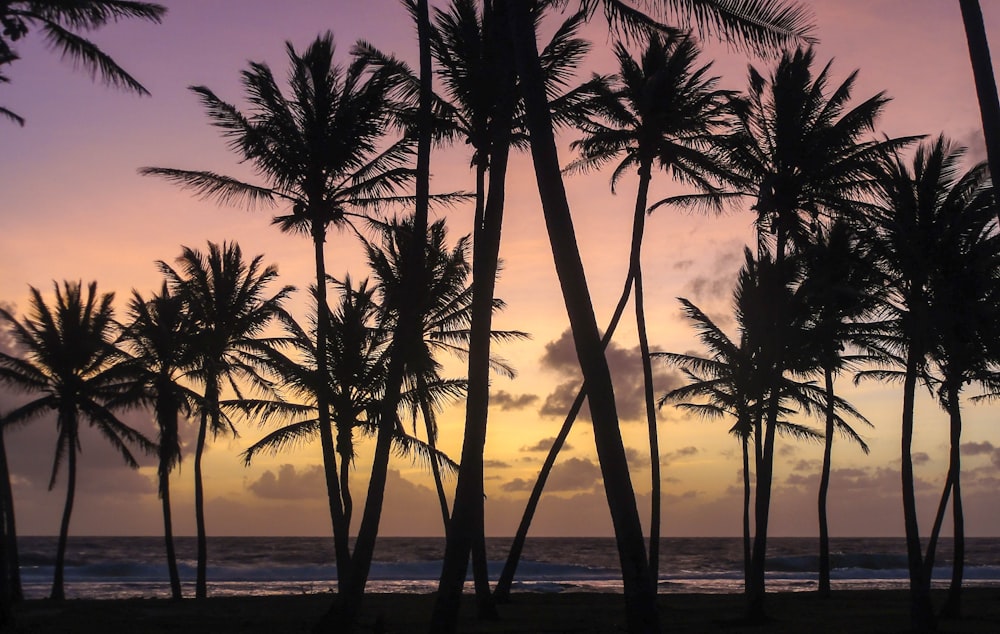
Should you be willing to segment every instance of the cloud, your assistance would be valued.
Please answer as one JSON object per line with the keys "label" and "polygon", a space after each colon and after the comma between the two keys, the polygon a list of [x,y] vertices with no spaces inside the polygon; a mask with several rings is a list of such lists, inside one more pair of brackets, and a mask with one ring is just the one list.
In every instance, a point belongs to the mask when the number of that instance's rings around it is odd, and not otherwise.
{"label": "cloud", "polygon": [[961,454],[971,456],[976,455],[993,454],[995,447],[988,441],[981,442],[972,442],[961,444],[960,447]]}
{"label": "cloud", "polygon": [[539,401],[539,396],[534,394],[521,394],[515,395],[501,390],[490,395],[490,403],[497,406],[503,411],[520,410],[528,407]]}
{"label": "cloud", "polygon": [[[622,422],[636,422],[645,420],[645,403],[641,356],[638,346],[626,349],[612,341],[606,349],[605,354],[612,376],[618,415]],[[577,395],[580,384],[580,370],[571,333],[568,329],[557,339],[546,344],[541,360],[542,366],[553,370],[565,376],[573,376],[573,380],[560,383],[545,399],[539,413],[544,416],[565,416]],[[662,394],[683,384],[680,374],[667,368],[662,364],[654,363],[652,367],[654,394]],[[581,416],[589,417],[589,412],[581,410]]]}
{"label": "cloud", "polygon": [[265,471],[258,479],[248,484],[247,488],[258,497],[268,499],[298,499],[321,498],[326,496],[326,487],[322,465],[311,465],[298,472],[293,464],[284,464],[279,467],[277,476],[270,470]]}
{"label": "cloud", "polygon": [[911,457],[914,465],[923,465],[931,462],[931,458],[929,454],[925,452],[914,452]]}
{"label": "cloud", "polygon": [[492,459],[485,459],[484,462],[484,468],[498,468],[500,469],[505,468],[509,468],[510,464],[504,461]]}
{"label": "cloud", "polygon": [[648,449],[641,450],[631,447],[625,447],[626,458],[630,467],[635,468],[650,466],[650,459]]}
{"label": "cloud", "polygon": [[[589,460],[574,457],[556,464],[550,473],[545,486],[545,491],[556,492],[588,491],[594,488],[601,480],[600,467]],[[506,492],[517,492],[530,490],[534,485],[534,481],[528,481],[522,478],[517,478],[501,486],[502,490]]]}
{"label": "cloud", "polygon": [[[545,438],[532,445],[521,446],[520,451],[525,452],[548,452],[557,438],[553,437],[548,437],[550,438]],[[572,446],[568,443],[564,443],[562,447],[561,451],[566,451],[572,449]]]}
{"label": "cloud", "polygon": [[688,446],[662,454],[660,458],[662,464],[669,465],[681,460],[697,455],[699,453],[699,449],[694,446]]}

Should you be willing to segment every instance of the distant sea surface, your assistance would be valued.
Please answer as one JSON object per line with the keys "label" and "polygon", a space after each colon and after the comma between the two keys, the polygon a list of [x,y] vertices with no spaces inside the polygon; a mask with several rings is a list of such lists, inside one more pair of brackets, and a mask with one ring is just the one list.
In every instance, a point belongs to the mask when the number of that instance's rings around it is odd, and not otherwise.
{"label": "distant sea surface", "polygon": [[[208,544],[208,574],[210,596],[318,593],[336,590],[336,574],[331,538],[287,537],[210,537]],[[67,597],[99,599],[170,596],[162,537],[70,537],[65,572]],[[613,538],[528,538],[513,589],[524,592],[557,592],[568,591],[621,592],[621,581]],[[743,591],[741,538],[664,538],[661,543],[660,592],[738,593]],[[904,539],[900,538],[836,538],[831,541],[834,589],[870,589],[905,588],[908,581]],[[443,538],[380,537],[367,588],[373,592],[423,593],[436,590],[444,547]],[[818,540],[814,538],[770,538],[767,580],[769,591],[804,591],[816,588]],[[55,537],[23,537],[19,539],[22,577],[27,598],[41,598],[49,595],[56,549]],[[966,546],[965,578],[969,586],[1000,586],[1000,538],[968,538]],[[194,537],[176,539],[179,567],[185,595],[193,595],[196,548]],[[491,580],[495,581],[506,557],[511,538],[488,538],[487,543]],[[935,583],[945,586],[950,578],[951,539],[940,541],[935,569]]]}

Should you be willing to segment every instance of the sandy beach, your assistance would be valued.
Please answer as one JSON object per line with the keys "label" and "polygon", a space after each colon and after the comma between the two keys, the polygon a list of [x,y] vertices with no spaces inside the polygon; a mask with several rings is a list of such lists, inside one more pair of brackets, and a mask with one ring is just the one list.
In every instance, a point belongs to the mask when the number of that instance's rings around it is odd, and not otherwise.
{"label": "sandy beach", "polygon": [[[45,600],[27,601],[16,609],[14,633],[134,634],[182,633],[199,634],[309,632],[329,605],[330,595],[280,596],[211,598],[205,601],[186,600],[179,604],[155,599],[105,600],[70,600],[58,605]],[[768,595],[768,609],[773,619],[764,626],[748,626],[739,620],[744,605],[742,595],[660,594],[663,632],[706,632],[843,633],[847,634],[906,632],[908,611],[906,591],[838,591],[825,602],[814,593],[777,593]],[[499,621],[477,622],[471,597],[465,597],[459,631],[473,633],[535,633],[550,632],[608,633],[624,631],[623,599],[619,594],[563,593],[559,594],[515,594],[512,603],[501,607]],[[366,597],[358,632],[425,632],[434,595],[375,594]],[[966,589],[963,619],[940,622],[941,632],[983,633],[1000,632],[1000,589]],[[937,593],[934,597],[939,604],[944,595]]]}

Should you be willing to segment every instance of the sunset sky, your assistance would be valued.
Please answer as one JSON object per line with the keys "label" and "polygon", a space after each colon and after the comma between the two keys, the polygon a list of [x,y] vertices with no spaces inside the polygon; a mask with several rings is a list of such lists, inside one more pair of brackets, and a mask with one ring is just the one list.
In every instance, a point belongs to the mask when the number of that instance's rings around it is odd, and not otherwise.
{"label": "sunset sky", "polygon": [[[11,81],[0,89],[0,104],[27,118],[25,128],[0,121],[0,302],[23,313],[31,284],[50,296],[53,280],[97,280],[100,291],[116,291],[119,317],[131,288],[147,294],[161,283],[154,261],[173,261],[183,245],[204,249],[207,241],[237,240],[247,255],[261,254],[280,267],[280,283],[298,286],[290,309],[299,318],[307,317],[306,290],[312,279],[312,250],[307,238],[281,234],[269,224],[270,215],[201,201],[168,183],[136,174],[140,166],[206,169],[250,179],[253,173],[230,153],[187,86],[205,84],[225,100],[242,104],[239,74],[249,60],[268,62],[279,79],[286,75],[285,40],[302,50],[321,30],[333,30],[342,64],[359,37],[413,62],[417,46],[407,13],[396,0],[274,2],[270,0],[169,0],[164,24],[122,23],[93,34],[92,39],[151,90],[147,99],[104,88],[45,48],[37,33],[17,45],[22,59],[7,68]],[[529,331],[533,338],[496,349],[520,372],[515,380],[495,378],[487,449],[487,530],[492,536],[513,534],[531,484],[580,381],[527,155],[512,163],[501,257],[505,263],[497,292],[508,304],[496,327]],[[938,0],[813,0],[820,65],[833,58],[831,76],[837,84],[858,68],[857,102],[883,90],[892,98],[878,129],[878,135],[945,134],[970,148],[970,163],[984,158],[977,105],[958,3]],[[746,244],[753,240],[750,212],[736,210],[721,218],[659,210],[647,221],[644,264],[650,342],[656,350],[699,351],[693,332],[681,317],[676,297],[688,297],[729,328],[731,287]],[[208,532],[215,535],[328,535],[330,530],[318,443],[243,466],[238,454],[267,431],[246,423],[237,437],[212,440],[204,461]],[[726,422],[704,422],[665,407],[659,414],[664,487],[663,528],[665,535],[738,535],[740,530],[740,454]],[[831,532],[838,536],[903,535],[899,469],[900,386],[867,384],[855,389],[842,377],[843,392],[875,425],[860,431],[872,449],[869,456],[837,437],[830,502]],[[129,471],[99,435],[84,433],[72,535],[158,534],[163,529],[151,457],[138,472]],[[598,320],[606,324],[624,281],[635,180],[625,179],[611,195],[608,172],[567,178],[567,186]],[[554,472],[532,530],[534,535],[606,535],[612,532],[588,420],[578,422]],[[20,534],[56,534],[62,509],[65,472],[52,492],[46,491],[55,445],[55,420],[41,419],[8,435]],[[969,405],[965,412],[963,476],[967,533],[995,536],[1000,519],[998,406]],[[821,447],[782,440],[776,459],[772,535],[814,535]],[[648,518],[650,483],[634,319],[626,318],[609,353],[641,513]],[[394,458],[382,526],[384,535],[443,535],[430,477],[420,465]],[[947,463],[947,419],[925,392],[920,400],[914,449],[924,533],[943,484]],[[474,188],[467,145],[435,151],[432,186],[437,192]],[[751,59],[709,41],[704,56],[727,89],[745,90],[748,62],[768,75],[774,61]],[[193,534],[193,425],[188,425],[185,461],[172,480],[176,534]],[[367,276],[354,236],[332,233],[326,246],[328,272]],[[595,44],[579,76],[614,71],[606,26],[598,19],[587,32]],[[443,413],[440,447],[456,459],[461,449],[463,408],[457,403]],[[471,205],[445,211],[452,240],[470,231]],[[367,442],[353,472],[356,501],[363,499],[373,442]],[[983,1],[987,31],[1000,51],[1000,5]],[[668,368],[658,367],[658,395],[678,383]],[[128,420],[153,435],[148,415],[130,414]],[[666,175],[654,175],[654,195],[671,191]],[[0,412],[24,397],[0,395]],[[451,359],[446,366],[451,377],[462,373],[462,363]],[[564,137],[563,164],[571,157]]]}

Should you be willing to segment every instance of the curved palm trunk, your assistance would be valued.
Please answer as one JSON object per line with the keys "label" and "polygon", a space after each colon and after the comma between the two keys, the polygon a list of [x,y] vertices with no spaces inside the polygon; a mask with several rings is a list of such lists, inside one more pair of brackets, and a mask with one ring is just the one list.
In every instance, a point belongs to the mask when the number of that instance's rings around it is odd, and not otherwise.
{"label": "curved palm trunk", "polygon": [[825,367],[824,371],[826,398],[826,417],[823,462],[818,497],[819,531],[820,542],[818,590],[821,596],[828,597],[831,591],[830,578],[830,560],[827,504],[832,456],[832,447],[834,431],[834,382],[833,373],[831,367]]}
{"label": "curved palm trunk", "polygon": [[930,577],[924,570],[922,548],[920,541],[915,496],[915,482],[911,452],[914,420],[915,393],[918,361],[921,356],[912,346],[908,352],[904,379],[901,445],[901,471],[904,520],[910,581],[910,596],[911,626],[914,631],[934,631],[935,623],[930,597]]}
{"label": "curved palm trunk", "polygon": [[172,600],[179,601],[183,598],[174,545],[169,487],[169,469],[165,470],[161,464],[159,476],[159,487],[161,494],[161,501],[164,525],[164,537]]}
{"label": "curved palm trunk", "polygon": [[[442,516],[443,526],[446,536],[450,521],[450,512],[439,465],[436,457],[432,456],[430,463],[436,491]],[[436,452],[436,435],[433,422],[433,413],[427,399],[420,397],[420,404],[428,441],[428,446]],[[418,391],[423,395],[427,389],[426,382],[420,377]]]}
{"label": "curved palm trunk", "polygon": [[194,469],[195,500],[197,553],[195,599],[203,599],[207,598],[207,580],[206,576],[207,560],[207,544],[205,524],[202,461],[206,440],[208,421],[208,414],[206,410],[201,413],[195,452]]}
{"label": "curved palm trunk", "polygon": [[64,423],[72,426],[66,437],[66,441],[68,456],[68,472],[66,498],[61,522],[57,548],[53,586],[50,598],[55,601],[61,601],[65,599],[64,586],[64,574],[65,554],[67,543],[70,520],[75,496],[77,457],[78,445],[75,421]]}
{"label": "curved palm trunk", "polygon": [[978,0],[959,0],[976,88],[991,175],[1000,174],[1000,99],[998,99],[996,84],[981,8]]}
{"label": "curved palm trunk", "polygon": [[524,98],[536,177],[554,261],[588,393],[596,446],[621,562],[629,632],[659,632],[659,617],[649,571],[645,545],[618,420],[613,388],[576,240],[561,173],[538,55],[532,16],[527,2],[501,2],[508,9],[515,48],[515,55]]}
{"label": "curved palm trunk", "polygon": [[942,616],[950,618],[961,618],[962,585],[964,573],[965,542],[964,519],[961,490],[961,476],[960,447],[962,427],[959,386],[953,381],[948,388],[948,406],[950,421],[950,463],[949,470],[953,491],[952,503],[954,534],[952,576],[946,601],[942,609]]}
{"label": "curved palm trunk", "polygon": [[748,594],[751,581],[751,534],[750,517],[751,485],[749,473],[749,450],[748,446],[749,438],[748,433],[742,433],[741,438],[743,469],[743,527],[744,583],[744,591]]}
{"label": "curved palm trunk", "polygon": [[316,277],[316,307],[317,313],[316,344],[317,378],[319,382],[316,397],[323,466],[333,533],[338,585],[338,592],[343,592],[350,574],[351,556],[349,541],[350,519],[345,504],[350,504],[349,498],[344,497],[346,482],[337,477],[336,449],[334,444],[329,397],[324,386],[329,377],[327,353],[329,327],[324,247],[325,239],[325,226],[318,222],[313,222],[312,231]]}
{"label": "curved palm trunk", "polygon": [[405,361],[408,348],[421,338],[420,317],[418,310],[420,287],[416,281],[423,279],[429,205],[430,156],[432,131],[430,26],[427,0],[416,0],[420,69],[420,101],[417,119],[418,137],[415,188],[415,206],[408,264],[401,280],[405,296],[401,298],[397,323],[391,343],[392,349],[386,379],[386,387],[381,409],[371,475],[364,510],[355,543],[348,585],[331,608],[320,627],[340,625],[346,632],[351,630],[361,605],[377,538],[384,498],[391,449],[405,369]]}
{"label": "curved palm trunk", "polygon": [[757,473],[755,504],[755,533],[753,543],[751,565],[751,581],[748,596],[747,618],[752,622],[760,622],[766,619],[764,602],[766,589],[765,583],[767,539],[775,438],[780,397],[775,392],[770,398],[762,448]]}
{"label": "curved palm trunk", "polygon": [[19,568],[19,554],[17,540],[14,500],[5,445],[4,431],[0,428],[0,483],[3,500],[3,555],[4,581],[5,585],[3,599],[10,603],[17,603],[23,600],[23,593]]}
{"label": "curved palm trunk", "polygon": [[[510,549],[509,554],[494,591],[497,601],[503,603],[509,601],[510,589],[529,529],[549,475],[587,396],[586,383],[579,390],[549,451],[530,494],[523,514]],[[611,341],[626,307],[634,281],[632,275],[628,275],[621,295],[601,341],[603,351]]]}
{"label": "curved palm trunk", "polygon": [[649,566],[654,594],[658,587],[659,551],[661,520],[661,481],[658,446],[658,433],[652,371],[645,317],[641,262],[641,250],[651,173],[652,159],[644,159],[639,171],[640,178],[634,213],[630,261],[631,274],[634,278],[635,290],[635,312],[644,386],[644,399],[649,441],[651,469],[651,506],[649,548]]}

